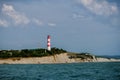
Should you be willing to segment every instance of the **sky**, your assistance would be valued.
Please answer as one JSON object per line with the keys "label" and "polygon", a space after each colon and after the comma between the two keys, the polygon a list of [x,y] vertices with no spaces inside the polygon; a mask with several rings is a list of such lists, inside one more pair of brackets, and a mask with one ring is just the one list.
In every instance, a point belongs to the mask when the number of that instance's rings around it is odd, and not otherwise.
{"label": "sky", "polygon": [[42,48],[46,48],[47,42],[47,35],[51,35],[51,47],[63,48],[64,49],[71,52],[87,52],[98,55],[120,55],[120,0],[0,0],[0,50],[21,49],[29,49]]}

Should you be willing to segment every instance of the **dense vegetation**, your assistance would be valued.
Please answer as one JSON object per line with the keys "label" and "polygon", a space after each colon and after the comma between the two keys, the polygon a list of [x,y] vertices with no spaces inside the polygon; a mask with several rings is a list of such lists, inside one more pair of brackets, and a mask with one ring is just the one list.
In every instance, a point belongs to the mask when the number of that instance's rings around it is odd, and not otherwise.
{"label": "dense vegetation", "polygon": [[5,58],[18,57],[37,57],[48,56],[56,54],[58,54],[62,53],[67,52],[66,50],[55,48],[51,48],[51,51],[49,51],[45,49],[30,49],[16,50],[1,50],[0,53],[0,58]]}

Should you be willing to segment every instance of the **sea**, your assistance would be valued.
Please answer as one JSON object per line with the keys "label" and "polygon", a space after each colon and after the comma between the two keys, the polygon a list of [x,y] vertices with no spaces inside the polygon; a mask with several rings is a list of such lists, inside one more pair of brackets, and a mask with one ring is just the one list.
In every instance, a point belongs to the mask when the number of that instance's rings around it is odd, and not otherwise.
{"label": "sea", "polygon": [[58,64],[1,64],[0,67],[0,80],[120,80],[120,62],[90,62],[92,63],[88,62],[84,63],[86,62],[82,63],[74,63]]}

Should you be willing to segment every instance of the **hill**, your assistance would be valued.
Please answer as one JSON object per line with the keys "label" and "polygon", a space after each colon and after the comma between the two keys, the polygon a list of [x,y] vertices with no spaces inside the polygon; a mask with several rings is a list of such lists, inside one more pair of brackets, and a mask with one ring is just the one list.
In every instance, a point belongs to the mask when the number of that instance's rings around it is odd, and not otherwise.
{"label": "hill", "polygon": [[27,50],[29,49],[17,50],[4,50],[0,51],[0,64],[44,64],[48,63],[46,64],[61,63],[72,63],[87,62],[111,62],[115,61],[116,62],[120,61],[120,59],[109,58],[107,57],[96,56],[89,53],[74,53],[68,52],[65,50],[56,48],[52,48],[51,51],[49,51],[45,49],[31,49]]}

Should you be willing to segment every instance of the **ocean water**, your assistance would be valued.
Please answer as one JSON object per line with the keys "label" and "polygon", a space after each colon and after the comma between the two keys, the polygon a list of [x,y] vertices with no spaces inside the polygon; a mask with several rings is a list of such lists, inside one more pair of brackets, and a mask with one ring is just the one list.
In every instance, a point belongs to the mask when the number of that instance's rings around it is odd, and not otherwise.
{"label": "ocean water", "polygon": [[0,80],[120,80],[120,62],[103,62],[97,63],[97,62],[95,63],[80,63],[64,64],[13,64],[15,65],[7,64],[1,64],[0,67]]}

